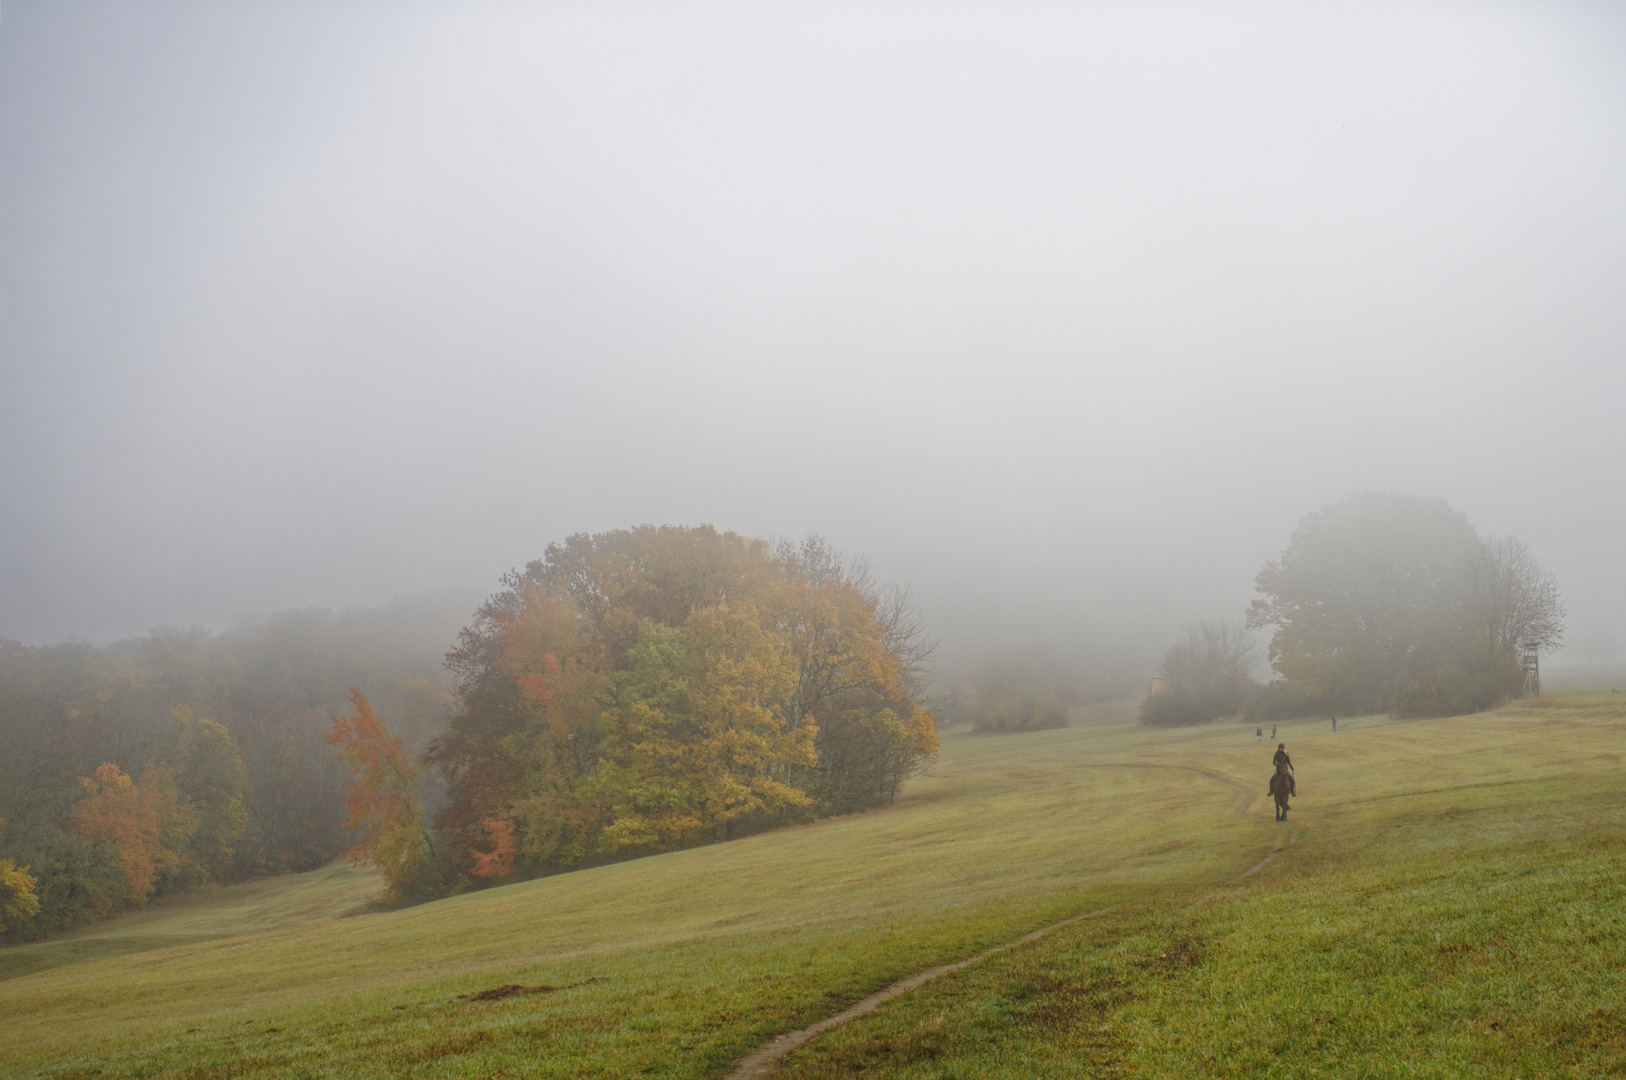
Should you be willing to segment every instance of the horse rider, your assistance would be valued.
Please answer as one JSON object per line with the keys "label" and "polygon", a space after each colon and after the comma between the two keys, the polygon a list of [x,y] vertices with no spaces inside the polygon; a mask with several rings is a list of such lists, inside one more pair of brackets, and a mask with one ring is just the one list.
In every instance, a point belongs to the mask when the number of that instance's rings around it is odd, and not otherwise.
{"label": "horse rider", "polygon": [[[1293,765],[1290,757],[1286,751],[1284,743],[1279,743],[1273,758],[1273,776],[1279,766],[1285,762],[1289,770],[1290,794],[1296,796],[1296,779],[1293,775]],[[1267,784],[1267,794],[1271,793]]]}

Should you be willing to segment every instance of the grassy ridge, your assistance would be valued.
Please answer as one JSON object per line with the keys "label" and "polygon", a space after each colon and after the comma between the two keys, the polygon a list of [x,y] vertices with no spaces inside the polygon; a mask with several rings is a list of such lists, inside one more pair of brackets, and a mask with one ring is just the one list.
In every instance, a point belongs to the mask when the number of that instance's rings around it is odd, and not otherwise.
{"label": "grassy ridge", "polygon": [[[949,1077],[1077,1074],[1082,1064],[1140,1075],[1591,1075],[1621,1067],[1622,879],[1621,738],[1626,708],[1606,696],[1470,718],[1393,724],[1379,717],[1282,727],[1299,767],[1301,841],[1255,877],[1232,881],[1282,837],[1262,797],[1270,749],[1236,726],[1146,732],[1122,708],[1098,710],[1070,729],[1015,736],[948,735],[942,760],[890,810],[481,893],[435,904],[100,960],[0,981],[5,1076],[717,1076],[757,1042],[824,1016],[911,971],[961,957],[1077,912],[1118,904],[1115,911],[931,984],[812,1044],[793,1059],[790,1074]],[[485,1002],[462,997],[507,983],[567,988]]]}

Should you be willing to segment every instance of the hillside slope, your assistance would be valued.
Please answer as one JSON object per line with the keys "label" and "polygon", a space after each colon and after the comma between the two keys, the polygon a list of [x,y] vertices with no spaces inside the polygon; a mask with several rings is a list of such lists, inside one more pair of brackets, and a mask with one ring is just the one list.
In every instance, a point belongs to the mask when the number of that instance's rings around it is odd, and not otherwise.
{"label": "hillside slope", "polygon": [[1114,1075],[1165,1077],[1589,1077],[1626,1075],[1626,802],[1620,759],[1626,707],[1605,697],[1542,701],[1489,715],[1400,725],[1341,722],[1339,735],[1285,730],[1301,770],[1300,840],[1257,876],[1204,892],[1127,907],[931,985],[819,1041],[786,1063],[784,1080],[845,1076],[977,1080]]}
{"label": "hillside slope", "polygon": [[99,959],[313,923],[360,914],[377,908],[383,881],[378,871],[337,863],[323,869],[168,897],[147,907],[61,937],[39,942],[0,948],[0,980]]}
{"label": "hillside slope", "polygon": [[[1618,787],[1623,710],[1609,702],[1399,725],[1378,718],[1282,728],[1300,768],[1299,844],[1246,885],[1226,885],[1280,841],[1262,794],[1270,749],[1233,724],[1170,732],[1137,729],[1128,706],[1095,710],[1065,730],[995,738],[949,731],[941,760],[889,810],[483,892],[398,912],[371,914],[81,963],[0,982],[7,1037],[3,1075],[459,1076],[463,1075],[720,1077],[746,1051],[778,1033],[820,1019],[891,981],[1081,912],[1120,906],[1067,939],[1074,947],[1132,919],[1164,919],[1295,880],[1332,856],[1383,863],[1380,839],[1394,823],[1421,827],[1487,792],[1542,790],[1559,778],[1590,790]],[[803,1052],[793,1068],[847,1070],[821,1053],[865,1039],[875,1024],[901,1024],[957,985],[1000,996],[1009,988],[1000,974],[1059,944],[1026,948],[897,1001]],[[1005,1023],[1005,1035],[1039,1040],[982,1047],[995,1059],[1075,1053],[1047,1027]],[[1119,1040],[1110,1059],[1174,1076],[1185,1065]],[[970,1047],[894,1064],[922,1074],[983,1051]]]}

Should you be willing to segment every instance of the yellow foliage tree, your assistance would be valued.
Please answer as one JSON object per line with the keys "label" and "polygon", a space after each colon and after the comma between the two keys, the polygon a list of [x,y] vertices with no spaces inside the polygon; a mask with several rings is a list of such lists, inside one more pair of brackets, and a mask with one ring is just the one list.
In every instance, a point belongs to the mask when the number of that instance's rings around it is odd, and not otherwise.
{"label": "yellow foliage tree", "polygon": [[191,852],[191,845],[200,823],[200,817],[194,805],[180,791],[172,770],[167,765],[144,768],[136,787],[141,797],[152,809],[158,824],[158,843],[153,854],[154,891],[169,891],[198,877]]}
{"label": "yellow foliage tree", "polygon": [[[36,893],[37,879],[28,872],[28,866],[18,868],[10,858],[0,858],[0,932],[4,932],[7,927],[30,918],[39,912],[40,906]],[[6,819],[0,818],[0,828],[4,827]]]}
{"label": "yellow foliage tree", "polygon": [[727,837],[734,822],[809,806],[812,798],[784,781],[788,768],[814,766],[816,728],[807,722],[791,727],[782,709],[796,683],[797,669],[786,648],[760,626],[753,606],[732,609],[721,605],[694,611],[681,629],[646,621],[630,656],[632,667],[616,680],[616,704],[604,713],[599,765],[582,795],[605,806],[610,823],[598,838],[599,852],[612,855],[628,847],[660,851]]}

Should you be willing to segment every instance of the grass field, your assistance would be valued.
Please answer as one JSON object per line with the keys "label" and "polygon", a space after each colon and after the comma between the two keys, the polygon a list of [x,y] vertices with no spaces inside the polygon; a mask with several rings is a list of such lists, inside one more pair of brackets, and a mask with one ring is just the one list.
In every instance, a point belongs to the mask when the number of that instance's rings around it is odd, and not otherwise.
{"label": "grass field", "polygon": [[1583,663],[1551,663],[1542,665],[1541,680],[1543,691],[1554,694],[1602,693],[1606,692],[1619,693],[1626,690],[1626,664],[1616,663],[1587,664]]}
{"label": "grass field", "polygon": [[379,908],[382,879],[377,870],[357,868],[340,862],[321,870],[166,898],[150,906],[62,938],[0,949],[0,980],[88,961],[302,925],[360,914]]}
{"label": "grass field", "polygon": [[[0,981],[1,1073],[10,1076],[723,1076],[735,1060],[775,1034],[819,1020],[891,981],[1085,911],[1105,913],[931,983],[814,1042],[787,1061],[785,1076],[1471,1076],[1618,1075],[1626,1070],[1625,811],[1621,765],[1626,703],[1608,695],[1556,700],[1477,717],[1395,724],[1378,717],[1282,726],[1299,767],[1300,799],[1290,827],[1275,824],[1262,794],[1271,749],[1234,724],[1158,733],[1133,726],[1131,706],[1095,708],[1064,730],[1000,737],[947,732],[942,759],[889,810],[514,886],[397,912],[354,915],[364,881],[351,870],[261,884],[265,927],[219,910],[234,890],[132,919],[124,933],[238,935],[117,956],[66,940],[9,952],[77,946],[96,958]],[[1301,838],[1263,870],[1236,882],[1294,828]],[[560,989],[477,1000],[475,994],[508,984]]]}

